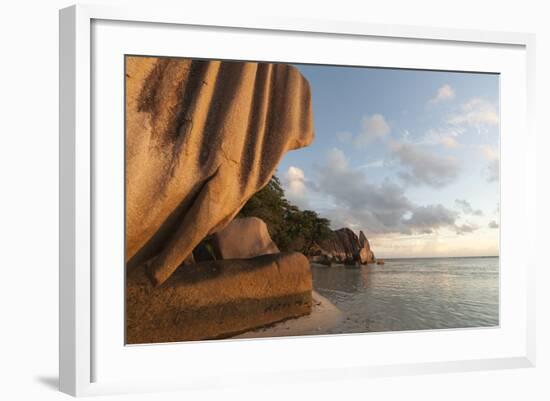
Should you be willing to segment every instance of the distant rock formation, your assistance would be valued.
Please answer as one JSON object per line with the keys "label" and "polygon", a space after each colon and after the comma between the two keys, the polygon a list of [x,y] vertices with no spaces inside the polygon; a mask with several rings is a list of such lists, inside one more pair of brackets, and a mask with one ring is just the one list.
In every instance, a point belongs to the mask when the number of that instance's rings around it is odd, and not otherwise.
{"label": "distant rock formation", "polygon": [[376,259],[375,258],[374,254],[370,247],[370,244],[363,231],[360,231],[359,235],[360,255],[359,253],[360,259],[361,264],[374,263]]}
{"label": "distant rock formation", "polygon": [[332,232],[334,233],[331,237],[314,245],[308,255],[311,261],[318,263],[329,265],[333,263],[351,265],[372,263],[376,262],[374,254],[370,248],[370,244],[364,234],[361,230],[359,237],[349,228],[343,228]]}
{"label": "distant rock formation", "polygon": [[308,260],[303,254],[295,252],[270,254],[248,259],[232,259],[198,263],[180,268],[162,285],[154,287],[148,278],[143,264],[127,273],[126,296],[126,343],[137,344],[224,338],[286,319],[310,314],[312,306],[312,277]]}
{"label": "distant rock formation", "polygon": [[331,255],[334,261],[338,263],[351,264],[357,261],[357,257],[360,249],[359,241],[357,236],[350,228],[344,228],[334,231],[334,235],[330,238],[319,243],[320,248]]}
{"label": "distant rock formation", "polygon": [[370,245],[367,238],[366,237],[363,231],[361,231],[360,230],[358,239],[360,247],[364,247],[366,244],[369,249],[370,249]]}
{"label": "distant rock formation", "polygon": [[268,183],[283,155],[288,151],[306,146],[312,142],[314,136],[310,88],[307,82],[295,67],[283,64],[207,61],[184,59],[126,56],[126,259],[128,267],[137,267],[150,260],[149,274],[155,285],[165,282],[183,262],[192,263],[191,253],[204,238],[221,230],[231,221],[249,198]]}

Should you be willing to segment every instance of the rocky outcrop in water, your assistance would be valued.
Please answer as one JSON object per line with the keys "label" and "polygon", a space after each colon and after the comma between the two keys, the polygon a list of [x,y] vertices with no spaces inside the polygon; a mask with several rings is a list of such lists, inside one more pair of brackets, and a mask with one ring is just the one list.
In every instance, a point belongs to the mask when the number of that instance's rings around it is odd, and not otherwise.
{"label": "rocky outcrop in water", "polygon": [[204,238],[221,230],[231,221],[249,198],[268,183],[282,157],[288,151],[306,146],[313,141],[313,122],[309,84],[294,67],[283,64],[207,61],[183,59],[127,56],[126,61],[126,260],[129,268],[140,266],[149,259],[150,278],[157,285],[167,280],[184,261],[190,261],[191,253]]}
{"label": "rocky outcrop in water", "polygon": [[370,244],[363,231],[360,231],[359,236],[359,242],[360,248],[359,259],[360,263],[365,264],[370,263],[374,263],[376,259],[375,258],[374,254],[370,247]]}
{"label": "rocky outcrop in water", "polygon": [[333,232],[330,238],[315,244],[311,249],[308,256],[312,262],[329,265],[333,263],[350,265],[361,264],[374,263],[375,259],[374,254],[370,248],[370,244],[362,231],[358,237],[350,228],[343,228]]}

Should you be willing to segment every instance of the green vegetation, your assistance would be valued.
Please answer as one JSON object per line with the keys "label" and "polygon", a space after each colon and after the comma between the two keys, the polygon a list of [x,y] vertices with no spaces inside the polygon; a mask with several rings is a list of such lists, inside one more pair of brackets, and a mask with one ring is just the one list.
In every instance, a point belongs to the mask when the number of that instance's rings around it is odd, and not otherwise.
{"label": "green vegetation", "polygon": [[252,197],[239,212],[238,217],[257,217],[261,219],[267,224],[270,235],[281,251],[288,251],[292,250],[299,251],[307,255],[314,243],[330,238],[331,233],[329,220],[318,216],[315,211],[307,210],[302,211],[287,200],[278,177],[274,175],[266,186]]}

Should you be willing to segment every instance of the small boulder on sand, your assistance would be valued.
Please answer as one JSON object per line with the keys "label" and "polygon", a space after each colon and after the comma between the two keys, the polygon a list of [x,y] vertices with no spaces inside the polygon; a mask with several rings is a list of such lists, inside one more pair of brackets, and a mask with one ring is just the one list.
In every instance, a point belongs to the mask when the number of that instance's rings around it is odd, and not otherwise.
{"label": "small boulder on sand", "polygon": [[279,249],[270,237],[266,224],[259,218],[253,217],[235,219],[223,229],[214,234],[211,241],[217,259],[241,259],[250,258],[262,255],[280,253]]}

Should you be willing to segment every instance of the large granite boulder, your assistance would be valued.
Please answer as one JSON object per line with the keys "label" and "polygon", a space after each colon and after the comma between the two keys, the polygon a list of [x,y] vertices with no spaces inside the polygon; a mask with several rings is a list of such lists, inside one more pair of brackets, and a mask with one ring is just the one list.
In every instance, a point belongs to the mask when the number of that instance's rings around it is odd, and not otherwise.
{"label": "large granite boulder", "polygon": [[361,248],[359,254],[359,259],[360,263],[364,264],[373,263],[375,262],[375,257],[370,247],[370,244],[363,231],[360,231],[359,236],[359,244]]}
{"label": "large granite boulder", "polygon": [[194,248],[206,237],[224,228],[235,216],[248,199],[268,183],[282,157],[288,151],[306,146],[313,141],[313,122],[309,84],[295,67],[283,64],[191,60],[187,59],[126,56],[126,63],[126,259],[128,267],[137,267],[149,259],[149,276],[156,285],[163,283],[190,255]]}
{"label": "large granite boulder", "polygon": [[260,218],[254,217],[236,218],[223,229],[214,234],[211,240],[217,259],[234,259],[249,258],[266,254],[272,254],[281,252],[271,238],[268,231],[267,225]]}
{"label": "large granite boulder", "polygon": [[357,260],[360,247],[357,235],[349,228],[343,228],[332,232],[334,234],[329,238],[321,242],[319,245],[322,250],[332,256],[335,263],[354,264]]}
{"label": "large granite boulder", "polygon": [[310,260],[318,263],[329,264],[333,263],[351,265],[373,263],[375,259],[374,254],[370,248],[370,244],[364,234],[361,230],[359,237],[349,228],[343,228],[332,232],[329,238],[313,246],[309,254]]}
{"label": "large granite boulder", "polygon": [[358,239],[360,247],[368,247],[370,250],[370,245],[363,231],[361,231],[360,230]]}
{"label": "large granite boulder", "polygon": [[367,264],[370,256],[368,251],[364,248],[361,248],[358,255],[358,262],[362,264]]}
{"label": "large granite boulder", "polygon": [[132,269],[127,273],[126,300],[126,343],[136,344],[224,338],[286,319],[309,314],[312,306],[312,278],[309,263],[306,257],[300,253],[279,253],[265,255],[249,259],[218,260],[181,267],[161,285],[155,287],[148,278],[144,266]]}

